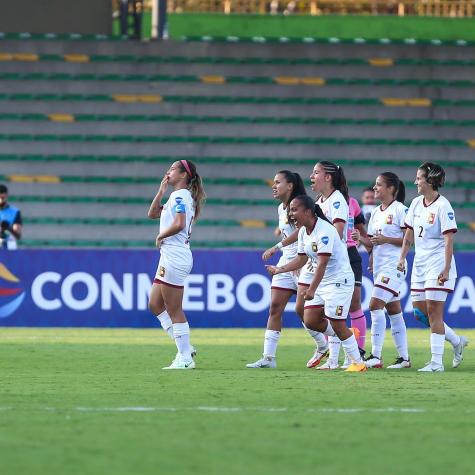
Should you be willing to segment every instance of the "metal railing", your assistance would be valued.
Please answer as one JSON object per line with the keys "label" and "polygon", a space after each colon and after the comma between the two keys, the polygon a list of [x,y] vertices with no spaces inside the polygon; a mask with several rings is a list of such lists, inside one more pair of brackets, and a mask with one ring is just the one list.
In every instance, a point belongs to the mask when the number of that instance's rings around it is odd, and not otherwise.
{"label": "metal railing", "polygon": [[[410,16],[461,17],[473,17],[475,12],[475,0],[357,0],[168,0],[168,11],[172,13],[218,13],[231,14],[235,13],[244,14],[283,14],[328,15],[332,14],[345,15],[387,15]],[[145,0],[146,7],[150,7],[152,0]]]}

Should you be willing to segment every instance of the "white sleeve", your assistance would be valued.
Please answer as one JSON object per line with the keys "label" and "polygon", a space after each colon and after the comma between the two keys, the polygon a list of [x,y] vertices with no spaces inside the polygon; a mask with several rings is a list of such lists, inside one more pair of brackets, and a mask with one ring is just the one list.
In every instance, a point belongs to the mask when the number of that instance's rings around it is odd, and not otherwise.
{"label": "white sleeve", "polygon": [[333,225],[336,222],[347,222],[349,214],[349,208],[346,202],[342,196],[340,200],[335,200],[331,205],[331,217],[332,215],[331,221]]}
{"label": "white sleeve", "polygon": [[414,223],[414,213],[416,198],[412,201],[410,206],[407,212],[405,217],[404,224],[407,228],[412,229],[413,229]]}
{"label": "white sleeve", "polygon": [[438,212],[441,225],[441,234],[445,234],[449,232],[457,232],[457,227],[454,210],[447,200],[444,204],[439,207]]}
{"label": "white sleeve", "polygon": [[406,218],[408,210],[408,208],[404,205],[402,204],[398,206],[396,214],[396,219],[397,219],[396,223],[401,229],[405,229],[407,227],[405,223]]}
{"label": "white sleeve", "polygon": [[328,232],[328,233],[323,232],[319,237],[317,244],[317,255],[332,255],[335,237],[335,233]]}
{"label": "white sleeve", "polygon": [[304,242],[303,238],[304,236],[303,232],[305,232],[305,228],[303,226],[299,231],[298,236],[298,240],[297,253],[300,255],[304,255],[306,254],[304,248]]}

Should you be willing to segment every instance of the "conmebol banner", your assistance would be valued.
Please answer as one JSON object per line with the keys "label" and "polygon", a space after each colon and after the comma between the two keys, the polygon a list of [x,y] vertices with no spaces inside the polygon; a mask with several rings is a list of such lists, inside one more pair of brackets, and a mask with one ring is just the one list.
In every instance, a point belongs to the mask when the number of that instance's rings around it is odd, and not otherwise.
{"label": "conmebol banner", "polygon": [[[148,298],[159,256],[159,251],[125,250],[20,250],[16,251],[0,251],[0,326],[132,327],[155,327],[157,322],[147,309]],[[216,250],[212,251],[194,251],[194,266],[185,290],[184,309],[193,327],[262,327],[266,324],[270,293],[270,278],[266,273],[260,252],[247,251]],[[475,327],[475,253],[456,254],[459,275],[454,293],[449,296],[446,307],[446,322],[456,327]],[[420,326],[413,319],[407,284],[403,290],[402,302],[408,326]],[[300,326],[291,302],[284,313],[284,325],[291,327]],[[372,285],[370,277],[367,273],[363,279],[363,307],[367,309]]]}

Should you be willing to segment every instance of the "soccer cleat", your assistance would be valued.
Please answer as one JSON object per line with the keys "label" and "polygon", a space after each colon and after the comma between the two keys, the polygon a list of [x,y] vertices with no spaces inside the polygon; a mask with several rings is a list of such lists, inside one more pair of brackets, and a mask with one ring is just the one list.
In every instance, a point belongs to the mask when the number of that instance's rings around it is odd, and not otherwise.
{"label": "soccer cleat", "polygon": [[339,368],[339,367],[338,363],[335,364],[333,363],[329,360],[326,361],[326,362],[319,366],[314,369],[319,370],[324,370],[322,371],[335,370]]}
{"label": "soccer cleat", "polygon": [[343,364],[341,365],[341,369],[344,370],[346,370],[351,364],[351,362],[345,354],[345,358]]}
{"label": "soccer cleat", "polygon": [[368,371],[364,362],[361,363],[354,363],[350,364],[348,368],[343,371],[347,372],[363,372]]}
{"label": "soccer cleat", "polygon": [[172,370],[177,369],[181,370],[194,369],[196,366],[195,362],[192,359],[188,361],[183,359],[180,355],[174,359],[170,365],[161,369],[168,370]]}
{"label": "soccer cleat", "polygon": [[276,368],[276,359],[275,357],[271,357],[263,356],[264,357],[260,359],[253,363],[246,364],[247,369],[248,368]]}
{"label": "soccer cleat", "polygon": [[370,354],[370,356],[364,360],[364,362],[367,368],[376,368],[380,369],[384,367],[383,366],[382,359],[377,357],[372,354]]}
{"label": "soccer cleat", "polygon": [[463,360],[463,352],[464,348],[468,345],[469,340],[465,337],[464,336],[460,336],[460,341],[458,345],[454,347],[454,355],[452,367],[456,368],[460,365]]}
{"label": "soccer cleat", "polygon": [[443,372],[444,370],[444,366],[440,364],[435,363],[431,361],[424,367],[420,369],[418,369],[418,372]]}
{"label": "soccer cleat", "polygon": [[306,364],[307,368],[312,368],[316,366],[321,362],[323,358],[328,357],[329,352],[328,351],[328,345],[327,347],[321,350],[317,348],[316,349],[311,359]]}
{"label": "soccer cleat", "polygon": [[411,364],[410,359],[406,360],[405,361],[402,357],[398,357],[392,365],[388,366],[387,365],[387,369],[396,369],[411,368]]}
{"label": "soccer cleat", "polygon": [[197,350],[192,344],[191,346],[191,357],[194,359],[197,355]]}

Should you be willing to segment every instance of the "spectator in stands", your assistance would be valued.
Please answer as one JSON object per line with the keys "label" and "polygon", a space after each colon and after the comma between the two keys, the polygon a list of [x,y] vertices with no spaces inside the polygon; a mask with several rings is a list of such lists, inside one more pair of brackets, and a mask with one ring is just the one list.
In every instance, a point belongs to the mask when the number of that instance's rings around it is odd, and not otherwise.
{"label": "spectator in stands", "polygon": [[120,20],[121,36],[129,36],[129,18],[132,18],[133,29],[133,33],[131,37],[135,39],[140,39],[141,37],[142,11],[143,13],[143,0],[120,0]]}
{"label": "spectator in stands", "polygon": [[8,188],[4,185],[0,183],[0,248],[13,250],[17,248],[17,240],[21,238],[22,228],[22,220],[20,210],[8,203]]}
{"label": "spectator in stands", "polygon": [[365,224],[367,225],[371,216],[372,210],[376,207],[375,200],[375,193],[372,185],[364,188],[362,192],[361,200],[362,204],[361,210],[365,219]]}

